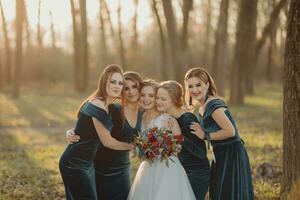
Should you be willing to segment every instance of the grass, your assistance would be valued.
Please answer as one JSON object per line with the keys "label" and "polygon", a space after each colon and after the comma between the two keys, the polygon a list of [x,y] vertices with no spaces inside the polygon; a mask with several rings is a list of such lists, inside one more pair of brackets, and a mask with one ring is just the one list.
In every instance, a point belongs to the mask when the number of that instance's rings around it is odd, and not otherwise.
{"label": "grass", "polygon": [[[65,138],[65,130],[74,126],[76,117],[75,118],[77,108],[80,103],[89,93],[74,94],[71,89],[63,85],[48,85],[44,87],[37,87],[23,88],[21,99],[13,99],[10,95],[6,94],[0,93],[0,135],[1,139],[0,146],[0,199],[6,200],[21,199],[29,200],[36,199],[64,199],[64,190],[58,168],[58,160],[66,145]],[[280,183],[282,152],[282,90],[280,85],[268,85],[264,84],[257,89],[255,96],[245,98],[245,106],[238,107],[230,106],[230,109],[235,117],[239,131],[246,144],[250,159],[254,180],[256,199],[278,199],[280,188]],[[266,178],[257,176],[257,170],[262,163],[270,163],[278,174],[278,176]],[[140,162],[134,157],[132,160],[132,172],[133,178]]]}

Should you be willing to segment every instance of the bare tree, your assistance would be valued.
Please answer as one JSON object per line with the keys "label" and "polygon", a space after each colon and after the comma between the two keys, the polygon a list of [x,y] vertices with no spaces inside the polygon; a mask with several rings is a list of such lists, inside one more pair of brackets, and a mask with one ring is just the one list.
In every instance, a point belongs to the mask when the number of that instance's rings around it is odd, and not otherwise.
{"label": "bare tree", "polygon": [[19,0],[17,1],[16,2],[16,47],[15,62],[14,75],[13,92],[12,90],[13,97],[14,97],[18,98],[20,93],[20,88],[22,69],[22,36],[24,17],[24,4],[23,0]]}
{"label": "bare tree", "polygon": [[119,52],[121,63],[124,68],[126,68],[127,64],[126,66],[126,58],[124,44],[122,33],[122,28],[121,15],[122,7],[121,9],[121,4],[120,0],[118,2],[117,16],[118,14],[118,30],[119,46]]}
{"label": "bare tree", "polygon": [[75,89],[80,92],[85,90],[87,88],[88,82],[88,72],[89,68],[88,64],[88,52],[87,31],[87,27],[86,0],[79,0],[79,5],[75,6],[75,4],[74,0],[70,0],[71,9],[73,26],[73,36],[74,58],[74,75]]}
{"label": "bare tree", "polygon": [[160,46],[161,51],[160,56],[161,65],[162,73],[162,78],[167,78],[168,76],[168,72],[167,68],[168,58],[166,42],[165,35],[164,33],[162,24],[160,16],[158,10],[157,6],[157,2],[156,0],[152,0],[152,8],[154,15],[156,19],[159,30]]}
{"label": "bare tree", "polygon": [[42,32],[40,23],[41,7],[42,0],[39,0],[38,5],[38,16],[37,31],[37,41],[39,49],[42,49],[43,47],[43,43]]}
{"label": "bare tree", "polygon": [[275,26],[278,19],[278,17],[282,8],[284,8],[284,7],[288,1],[289,0],[280,0],[276,6],[275,6],[268,22],[264,28],[262,34],[261,38],[257,41],[256,46],[255,56],[255,60],[257,60],[260,54],[262,48],[265,43],[266,40],[268,36],[269,36],[273,29],[273,26]]}
{"label": "bare tree", "polygon": [[253,68],[248,72],[249,75],[247,81],[246,80],[247,85],[246,86],[246,90],[248,94],[253,94],[254,92],[254,87],[253,89],[254,81],[254,72],[256,68],[258,60],[261,50],[264,45],[266,40],[272,31],[274,26],[274,25],[278,24],[276,22],[280,13],[280,10],[287,4],[288,0],[280,0],[276,6],[275,6],[268,22],[264,28],[262,34],[261,38],[256,42],[255,52],[255,56],[252,63]]}
{"label": "bare tree", "polygon": [[[3,55],[2,57],[2,50],[0,45],[0,92],[4,91],[3,90],[4,85],[4,81],[3,66],[2,59]],[[1,38],[1,34],[0,36]]]}
{"label": "bare tree", "polygon": [[214,52],[211,63],[212,63],[212,73],[215,78],[216,84],[218,89],[218,93],[222,96],[224,95],[225,83],[226,78],[225,75],[225,68],[226,66],[225,57],[227,46],[227,38],[228,34],[227,32],[228,20],[228,16],[229,0],[222,0],[220,6],[220,12],[218,20],[217,29],[215,35],[215,41]]}
{"label": "bare tree", "polygon": [[3,9],[2,2],[1,0],[0,1],[0,5],[2,21],[2,27],[4,39],[5,55],[5,63],[3,68],[3,72],[5,75],[5,81],[6,83],[10,83],[11,81],[12,72],[11,61],[11,56],[10,41],[8,35],[7,25],[6,20]]}
{"label": "bare tree", "polygon": [[[276,46],[277,48],[276,42],[277,32],[279,20],[276,20],[275,24],[270,32],[269,38],[268,55],[267,67],[265,72],[267,73],[265,75],[267,79],[270,83],[273,79],[274,73],[273,74],[273,69],[274,69],[276,64],[275,60]],[[275,7],[276,0],[274,0],[270,2],[270,7]]]}
{"label": "bare tree", "polygon": [[204,49],[203,56],[203,61],[204,65],[209,66],[209,63],[208,63],[210,55],[210,49],[211,45],[210,41],[211,29],[212,29],[211,24],[212,13],[211,0],[207,0],[206,9],[206,29]]}
{"label": "bare tree", "polygon": [[105,13],[105,0],[99,0],[100,9],[99,12],[100,30],[100,57],[102,66],[107,64],[108,56],[108,49],[106,36],[105,21],[105,17],[104,19]]}
{"label": "bare tree", "polygon": [[106,1],[103,1],[104,7],[106,12],[108,23],[109,21],[111,36],[114,40],[115,38],[115,32],[113,26],[112,20],[111,18],[111,14],[107,4]]}
{"label": "bare tree", "polygon": [[183,4],[182,8],[183,14],[183,21],[181,33],[180,40],[180,44],[182,56],[183,64],[184,65],[183,68],[185,70],[187,65],[189,65],[188,60],[189,62],[188,55],[188,41],[189,35],[188,35],[190,14],[193,8],[193,0],[183,0]]}
{"label": "bare tree", "polygon": [[81,37],[80,41],[81,43],[80,48],[81,66],[83,74],[82,75],[82,84],[80,90],[83,91],[87,88],[88,82],[89,63],[88,60],[88,49],[87,30],[88,32],[87,23],[87,19],[86,4],[86,0],[81,0],[79,1],[80,5],[80,13],[81,31]]}
{"label": "bare tree", "polygon": [[49,11],[49,15],[51,23],[50,27],[51,33],[52,44],[52,48],[55,49],[57,48],[56,43],[56,36],[55,32],[53,18],[52,13],[53,12]]}
{"label": "bare tree", "polygon": [[138,46],[138,33],[137,28],[138,12],[138,8],[139,0],[133,0],[134,4],[134,14],[132,22],[132,29],[133,35],[131,43],[131,49],[136,50]]}
{"label": "bare tree", "polygon": [[79,54],[80,54],[79,50],[80,46],[80,36],[78,32],[77,11],[75,7],[74,0],[70,0],[71,10],[73,26],[73,48],[74,54],[73,52],[74,60],[74,85],[76,90],[79,91],[80,89],[80,76],[81,72],[80,67],[80,59]]}
{"label": "bare tree", "polygon": [[299,21],[300,17],[300,0],[291,0],[289,12],[288,17],[287,32],[285,54],[284,77],[284,81],[283,88],[284,92],[283,105],[283,166],[282,191],[282,199],[286,199],[285,197],[292,187],[299,180],[300,176],[300,161],[299,157],[300,147],[300,137],[299,133],[300,127],[300,39],[300,25]]}
{"label": "bare tree", "polygon": [[244,104],[244,97],[245,93],[244,91],[245,85],[245,81],[247,84],[248,75],[249,77],[249,72],[252,66],[251,63],[254,58],[255,49],[256,33],[257,4],[257,0],[241,0],[239,10],[237,26],[235,50],[231,76],[231,84],[230,103],[235,104]]}
{"label": "bare tree", "polygon": [[24,19],[26,34],[26,39],[27,45],[26,43],[27,49],[28,51],[32,46],[31,36],[30,25],[28,19],[27,11],[25,1],[24,2],[24,9],[23,7],[24,11]]}
{"label": "bare tree", "polygon": [[168,38],[170,49],[171,56],[173,64],[173,70],[176,71],[175,75],[175,79],[182,82],[182,74],[184,74],[183,66],[181,58],[181,54],[177,29],[176,20],[173,9],[172,2],[171,0],[162,0],[164,13],[166,19],[166,23],[168,34]]}
{"label": "bare tree", "polygon": [[43,62],[43,52],[44,48],[43,43],[43,35],[41,26],[40,22],[41,14],[41,6],[42,0],[39,0],[38,3],[38,15],[37,32],[37,45],[38,47],[36,53],[37,60],[36,61],[36,70],[37,74],[36,75],[36,79],[40,80],[42,79],[44,75]]}

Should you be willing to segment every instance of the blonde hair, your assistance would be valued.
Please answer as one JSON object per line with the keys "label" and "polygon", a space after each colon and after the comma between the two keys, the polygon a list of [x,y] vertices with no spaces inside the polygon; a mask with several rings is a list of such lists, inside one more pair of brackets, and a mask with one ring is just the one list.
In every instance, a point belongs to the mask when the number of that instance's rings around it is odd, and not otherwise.
{"label": "blonde hair", "polygon": [[150,87],[154,88],[155,92],[156,93],[158,89],[159,85],[159,83],[152,79],[147,79],[143,81],[142,84],[141,90],[142,89],[145,87]]}
{"label": "blonde hair", "polygon": [[159,88],[163,88],[163,89],[167,90],[167,91],[170,96],[172,101],[175,105],[177,107],[181,108],[183,105],[183,89],[181,84],[176,81],[170,80],[169,81],[165,81],[161,83],[160,82]]}

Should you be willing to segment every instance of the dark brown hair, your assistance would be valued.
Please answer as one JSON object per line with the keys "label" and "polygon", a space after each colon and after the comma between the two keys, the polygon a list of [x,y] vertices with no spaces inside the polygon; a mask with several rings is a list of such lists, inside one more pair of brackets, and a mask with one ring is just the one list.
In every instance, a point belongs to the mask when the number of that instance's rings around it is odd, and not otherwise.
{"label": "dark brown hair", "polygon": [[139,91],[141,90],[143,84],[143,80],[140,74],[136,72],[130,71],[128,71],[124,73],[124,79],[127,80],[134,81],[132,82],[136,83]]}

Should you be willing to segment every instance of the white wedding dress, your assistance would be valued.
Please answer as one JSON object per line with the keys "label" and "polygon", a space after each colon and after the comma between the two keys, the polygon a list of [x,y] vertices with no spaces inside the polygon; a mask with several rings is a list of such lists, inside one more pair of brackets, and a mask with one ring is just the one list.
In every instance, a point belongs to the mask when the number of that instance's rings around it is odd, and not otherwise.
{"label": "white wedding dress", "polygon": [[[127,200],[195,200],[194,194],[185,171],[177,157],[171,156],[173,161],[169,160],[169,166],[166,166],[165,162],[161,162],[157,160],[150,164],[148,161],[143,161],[140,165],[134,180],[129,194]],[[157,127],[162,129],[164,123],[171,115],[163,114],[156,118],[151,121],[147,127],[142,127],[142,129]]]}

